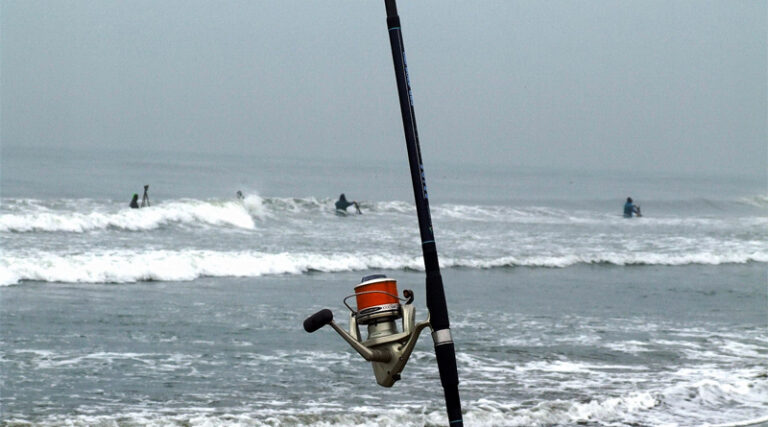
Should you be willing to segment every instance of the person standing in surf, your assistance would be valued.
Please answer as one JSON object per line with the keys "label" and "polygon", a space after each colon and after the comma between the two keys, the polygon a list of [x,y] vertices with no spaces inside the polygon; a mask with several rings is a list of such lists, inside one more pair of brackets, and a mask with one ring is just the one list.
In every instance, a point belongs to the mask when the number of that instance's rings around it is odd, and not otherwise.
{"label": "person standing in surf", "polygon": [[348,202],[344,194],[342,193],[339,198],[339,200],[335,202],[335,206],[337,211],[346,213],[346,209],[350,206],[354,205],[358,214],[362,214],[361,209],[360,211],[359,205],[356,201]]}
{"label": "person standing in surf", "polygon": [[141,204],[141,207],[148,207],[151,205],[150,204],[147,191],[148,191],[149,185],[144,185],[144,191]]}

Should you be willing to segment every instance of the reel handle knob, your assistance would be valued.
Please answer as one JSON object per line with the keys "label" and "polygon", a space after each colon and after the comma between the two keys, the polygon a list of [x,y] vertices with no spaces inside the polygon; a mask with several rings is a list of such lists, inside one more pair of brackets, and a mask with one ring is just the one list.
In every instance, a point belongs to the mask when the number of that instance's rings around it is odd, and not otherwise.
{"label": "reel handle knob", "polygon": [[331,323],[333,320],[333,315],[330,309],[323,309],[305,319],[303,326],[306,332],[311,333],[326,325]]}

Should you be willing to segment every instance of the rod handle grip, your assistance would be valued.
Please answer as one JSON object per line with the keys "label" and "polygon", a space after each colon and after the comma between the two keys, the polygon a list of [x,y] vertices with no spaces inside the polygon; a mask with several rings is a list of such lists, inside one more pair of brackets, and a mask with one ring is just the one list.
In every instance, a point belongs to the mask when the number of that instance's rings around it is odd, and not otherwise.
{"label": "rod handle grip", "polygon": [[311,333],[326,325],[331,323],[333,319],[333,315],[330,309],[323,309],[305,319],[303,323],[303,326],[306,332]]}

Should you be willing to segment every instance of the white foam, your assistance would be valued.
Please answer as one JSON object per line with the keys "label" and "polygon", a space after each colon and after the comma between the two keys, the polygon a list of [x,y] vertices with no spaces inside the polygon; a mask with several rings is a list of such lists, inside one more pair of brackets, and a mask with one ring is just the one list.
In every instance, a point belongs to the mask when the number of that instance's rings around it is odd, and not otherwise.
{"label": "white foam", "polygon": [[585,211],[568,211],[560,209],[539,206],[521,207],[513,207],[493,205],[474,205],[442,204],[433,206],[434,219],[457,220],[475,222],[493,222],[527,224],[568,224],[579,223],[584,224],[605,222],[606,215]]}
{"label": "white foam", "polygon": [[156,229],[174,223],[222,225],[254,230],[255,224],[253,216],[264,216],[256,195],[245,199],[246,204],[235,201],[214,202],[189,199],[168,202],[141,209],[131,209],[127,207],[120,209],[103,206],[92,207],[88,205],[89,211],[72,210],[73,206],[65,206],[61,209],[54,210],[43,206],[36,205],[23,211],[0,215],[0,231],[9,232],[30,232],[34,231],[53,232],[73,232],[77,233],[114,228],[132,231],[144,231]]}
{"label": "white foam", "polygon": [[762,208],[768,207],[768,194],[764,195],[758,195],[741,199],[742,202],[755,206],[760,207],[764,207]]}
{"label": "white foam", "polygon": [[178,251],[156,250],[137,251],[125,250],[114,250],[69,255],[41,252],[18,254],[6,252],[0,262],[0,285],[15,284],[23,280],[53,282],[84,283],[125,283],[143,281],[187,281],[202,277],[254,277],[279,274],[300,274],[312,271],[332,272],[377,269],[423,268],[422,260],[418,257],[398,256],[389,254],[375,255],[353,254],[279,253],[266,253],[254,251],[228,252],[205,250],[184,250]]}
{"label": "white foam", "polygon": [[641,392],[632,392],[625,396],[619,397],[597,397],[586,402],[580,402],[561,400],[543,401],[531,407],[524,407],[516,402],[500,402],[489,399],[482,399],[464,404],[466,412],[465,417],[465,424],[475,426],[522,426],[573,425],[582,423],[619,424],[627,420],[642,420],[640,414],[659,405],[659,400],[649,393]]}
{"label": "white foam", "polygon": [[[281,274],[301,274],[313,271],[328,272],[355,271],[374,269],[401,270],[424,270],[423,262],[420,256],[382,252],[376,254],[362,253],[332,253],[294,252],[268,253],[255,251],[171,250],[148,250],[102,250],[84,253],[66,254],[43,251],[5,251],[0,262],[0,286],[14,284],[24,280],[52,282],[87,283],[123,283],[143,281],[187,281],[202,277],[252,277]],[[523,266],[561,268],[581,263],[586,264],[604,263],[618,265],[664,265],[713,264],[757,262],[768,262],[768,253],[743,254],[733,253],[720,255],[696,254],[673,256],[662,256],[654,254],[609,254],[590,256],[566,255],[562,256],[518,258],[514,256],[485,259],[443,257],[440,262],[443,267],[493,268]]]}
{"label": "white foam", "polygon": [[[499,205],[435,204],[432,208],[432,217],[438,220],[451,221],[559,225],[611,225],[634,229],[660,226],[727,228],[736,223],[741,226],[758,227],[768,225],[768,217],[759,215],[740,218],[703,216],[647,216],[635,221],[628,221],[616,212],[562,209],[540,206],[527,206],[515,207]],[[101,226],[104,220],[117,227],[123,227],[122,221],[109,217],[120,211],[128,210],[125,203],[114,204],[87,199],[68,199],[44,201],[31,199],[3,199],[3,210],[11,213],[0,216],[0,231],[79,231]],[[281,197],[262,198],[257,194],[248,194],[243,201],[229,199],[219,200],[196,200],[192,199],[170,200],[153,205],[152,209],[177,204],[176,208],[188,210],[199,204],[241,206],[254,217],[260,218],[287,213],[309,213],[324,212],[332,215],[334,199],[310,197],[301,198]],[[416,209],[413,203],[401,201],[386,201],[370,202],[360,201],[361,205],[368,213],[381,214],[412,215]],[[747,200],[752,204],[768,206],[767,196],[758,196]],[[91,214],[108,215],[105,218]],[[116,223],[108,222],[112,218]]]}
{"label": "white foam", "polygon": [[503,267],[513,267],[517,266],[562,268],[580,264],[608,264],[620,266],[631,265],[659,265],[674,266],[696,264],[705,265],[742,264],[752,262],[768,263],[768,249],[753,251],[749,250],[743,251],[736,250],[719,253],[708,251],[701,251],[692,253],[666,254],[647,252],[604,252],[592,254],[568,254],[545,256],[507,256],[495,258],[461,258],[441,257],[441,265],[448,267],[492,268]]}
{"label": "white foam", "polygon": [[747,419],[720,424],[705,424],[704,427],[741,427],[758,426],[762,426],[766,423],[768,423],[768,415],[764,416],[761,416],[757,418]]}
{"label": "white foam", "polygon": [[[764,368],[732,368],[730,363],[725,370],[714,365],[704,365],[682,368],[667,374],[673,384],[661,391],[664,401],[668,403],[673,413],[680,417],[698,418],[705,411],[709,412],[708,422],[729,424],[737,420],[750,420],[765,413],[767,409],[765,405],[768,400],[768,382],[765,378]],[[737,409],[736,411],[724,412],[719,409],[725,407]]]}
{"label": "white foam", "polygon": [[[707,378],[691,381],[691,370],[671,372],[671,385],[660,389],[633,390],[631,386],[618,392],[594,385],[586,386],[572,398],[543,399],[535,396],[524,402],[489,396],[477,399],[468,398],[463,401],[464,424],[476,426],[531,426],[587,424],[604,425],[705,425],[712,427],[732,427],[752,425],[768,420],[760,411],[765,409],[766,381],[745,380],[743,371],[731,372],[725,369],[712,376],[701,371]],[[244,407],[228,408],[224,411],[207,407],[154,408],[126,405],[120,412],[112,414],[97,408],[81,408],[80,414],[65,414],[44,416],[31,420],[7,413],[9,422],[25,422],[40,425],[111,425],[117,422],[144,425],[172,425],[209,426],[232,425],[380,426],[442,425],[446,423],[445,412],[438,398],[428,402],[417,400],[391,405],[385,403],[365,404],[376,400],[366,395],[359,395],[355,402],[317,401],[290,401],[277,396],[253,402]],[[267,355],[270,362],[279,361],[288,365],[324,366],[353,360],[359,365],[356,355],[300,351]],[[96,353],[83,358],[92,362],[118,359],[157,360],[156,355]],[[172,357],[165,356],[162,360],[174,365],[180,362]],[[577,374],[591,374],[578,368]],[[562,373],[573,374],[573,369],[569,368]]]}

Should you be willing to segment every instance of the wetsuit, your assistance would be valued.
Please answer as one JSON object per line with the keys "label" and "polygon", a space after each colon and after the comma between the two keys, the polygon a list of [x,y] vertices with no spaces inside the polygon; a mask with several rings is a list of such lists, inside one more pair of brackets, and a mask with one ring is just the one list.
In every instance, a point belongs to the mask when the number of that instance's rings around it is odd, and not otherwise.
{"label": "wetsuit", "polygon": [[633,216],[633,212],[635,214],[639,214],[639,208],[635,206],[632,202],[626,202],[624,206],[624,212],[623,216],[626,218],[629,218]]}
{"label": "wetsuit", "polygon": [[349,206],[353,205],[353,203],[346,200],[345,196],[342,193],[339,200],[335,202],[335,206],[337,210],[339,210],[346,211],[346,210]]}

